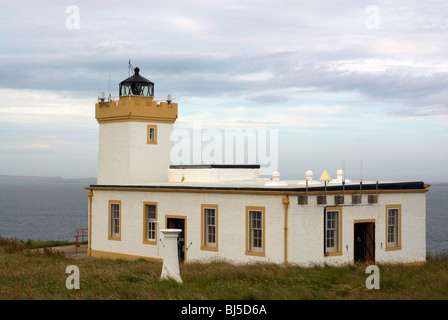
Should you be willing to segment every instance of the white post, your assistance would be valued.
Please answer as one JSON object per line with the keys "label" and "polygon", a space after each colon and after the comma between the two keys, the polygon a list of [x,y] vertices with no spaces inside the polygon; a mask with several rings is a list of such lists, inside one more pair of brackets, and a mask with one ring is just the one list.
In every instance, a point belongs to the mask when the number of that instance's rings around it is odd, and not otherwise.
{"label": "white post", "polygon": [[179,266],[178,249],[178,244],[177,242],[178,234],[183,230],[179,229],[164,229],[159,231],[163,233],[165,240],[164,256],[162,270],[161,279],[166,279],[170,278],[182,284],[182,280],[180,276]]}

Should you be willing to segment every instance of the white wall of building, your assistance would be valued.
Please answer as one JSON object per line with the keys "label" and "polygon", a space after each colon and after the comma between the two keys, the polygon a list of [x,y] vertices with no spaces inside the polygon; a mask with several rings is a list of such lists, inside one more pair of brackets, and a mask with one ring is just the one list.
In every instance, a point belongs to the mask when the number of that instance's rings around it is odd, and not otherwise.
{"label": "white wall of building", "polygon": [[[367,204],[367,195],[363,195],[362,204],[358,205],[339,205],[342,209],[342,255],[324,257],[323,253],[324,235],[324,224],[323,215],[325,205],[316,205],[316,197],[309,197],[309,205],[297,205],[297,197],[291,197],[290,209],[288,258],[289,262],[305,265],[320,264],[324,263],[333,264],[353,263],[354,257],[354,220],[375,220],[375,261],[379,263],[392,262],[413,262],[426,260],[426,193],[390,193],[379,195],[379,200],[377,204]],[[402,246],[401,250],[386,251],[386,207],[390,204],[401,204],[401,230],[402,234],[401,241]],[[333,203],[333,196],[327,196],[327,207]],[[351,195],[345,195],[345,203],[351,203]]]}
{"label": "white wall of building", "polygon": [[[95,190],[92,205],[92,234],[91,245],[93,250],[159,258],[163,258],[163,246],[160,241],[155,245],[143,244],[143,201],[158,202],[158,212],[159,230],[165,228],[165,216],[186,216],[186,233],[187,261],[220,258],[235,262],[264,261],[280,263],[284,262],[284,209],[281,196],[263,195],[166,192],[120,191],[103,191]],[[342,233],[342,255],[323,257],[323,219],[324,205],[316,205],[316,196],[310,196],[308,205],[298,205],[297,196],[290,196],[288,220],[288,262],[304,265],[319,263],[336,264],[353,263],[354,255],[354,221],[362,219],[375,219],[376,262],[403,262],[424,261],[426,257],[425,193],[390,193],[379,195],[379,202],[375,204],[366,204],[368,195],[363,195],[363,205],[342,205],[343,226]],[[246,206],[265,206],[265,257],[250,256],[245,254],[246,236]],[[201,204],[218,204],[218,252],[201,250]],[[401,214],[402,250],[385,251],[386,234],[385,236],[386,204],[401,204],[402,208]],[[108,240],[108,200],[121,200],[121,241]],[[346,194],[345,203],[351,203],[351,197]],[[328,205],[332,204],[333,196],[328,196]],[[158,239],[162,238],[159,232]]]}
{"label": "white wall of building", "polygon": [[[104,185],[128,185],[147,184],[153,182],[167,181],[170,162],[170,152],[173,142],[169,140],[174,125],[167,123],[152,123],[133,121],[126,122],[105,123],[99,124],[99,142],[98,165],[98,173],[97,184]],[[157,125],[157,144],[147,144],[147,125]]]}
{"label": "white wall of building", "polygon": [[[157,245],[143,244],[143,201],[158,202],[158,212],[159,230],[165,228],[165,215],[186,216],[186,234],[187,260],[217,258],[231,260],[235,262],[245,262],[255,260],[283,262],[283,206],[280,196],[270,196],[223,194],[190,193],[151,192],[104,191],[94,191],[92,206],[92,231],[91,246],[93,250],[163,258],[163,246],[159,240]],[[246,206],[265,206],[266,245],[265,252],[267,257],[245,256],[246,218]],[[201,204],[218,204],[218,252],[201,250]],[[108,200],[121,200],[121,241],[108,240]]]}
{"label": "white wall of building", "polygon": [[227,181],[255,180],[260,178],[260,169],[236,168],[233,169],[229,168],[211,168],[197,169],[199,168],[192,169],[186,168],[184,169],[169,169],[169,176],[167,180],[181,182],[179,181],[190,182],[204,182]]}
{"label": "white wall of building", "polygon": [[99,125],[98,163],[98,167],[97,184],[109,184],[113,185],[122,184],[127,184],[129,177],[129,149],[130,129],[129,131],[130,122],[118,122],[114,123],[105,123]]}

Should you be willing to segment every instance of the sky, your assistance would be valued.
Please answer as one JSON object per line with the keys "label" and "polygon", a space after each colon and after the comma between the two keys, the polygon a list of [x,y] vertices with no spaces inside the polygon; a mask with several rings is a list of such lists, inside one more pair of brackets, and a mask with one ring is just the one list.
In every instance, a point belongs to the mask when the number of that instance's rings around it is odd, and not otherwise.
{"label": "sky", "polygon": [[66,178],[97,177],[98,124],[94,116],[94,107],[100,91],[109,92],[118,97],[118,84],[129,75],[128,63],[140,68],[140,74],[155,83],[155,98],[164,99],[169,92],[179,105],[179,116],[174,128],[190,128],[198,124],[204,128],[278,131],[278,169],[281,179],[304,179],[306,170],[312,170],[317,179],[325,169],[333,179],[337,170],[344,166],[346,178],[353,180],[415,180],[427,182],[447,182],[448,175],[448,2],[444,0],[376,1],[221,0],[85,1],[0,1],[0,175],[58,176]]}

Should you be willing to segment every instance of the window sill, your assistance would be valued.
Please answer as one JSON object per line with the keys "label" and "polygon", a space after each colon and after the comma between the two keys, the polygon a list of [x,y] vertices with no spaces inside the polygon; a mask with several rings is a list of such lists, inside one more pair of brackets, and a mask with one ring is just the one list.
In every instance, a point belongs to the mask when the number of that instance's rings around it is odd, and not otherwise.
{"label": "window sill", "polygon": [[206,251],[213,251],[217,252],[218,251],[218,247],[216,245],[215,247],[209,246],[201,246],[201,248],[199,249]]}
{"label": "window sill", "polygon": [[265,257],[265,252],[263,251],[259,252],[255,251],[246,251],[245,254],[247,255],[254,256]]}
{"label": "window sill", "polygon": [[391,247],[386,246],[385,251],[391,251],[402,250],[401,246],[389,246]]}
{"label": "window sill", "polygon": [[324,253],[324,257],[333,256],[340,256],[342,255],[342,251],[337,251],[333,252],[328,252]]}

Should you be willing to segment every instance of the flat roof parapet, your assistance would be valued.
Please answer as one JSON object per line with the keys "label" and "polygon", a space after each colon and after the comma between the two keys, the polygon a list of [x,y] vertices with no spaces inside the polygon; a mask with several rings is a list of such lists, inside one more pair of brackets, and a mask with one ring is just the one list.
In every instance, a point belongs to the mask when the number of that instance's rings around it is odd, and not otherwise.
{"label": "flat roof parapet", "polygon": [[[221,192],[225,193],[229,192],[234,193],[262,193],[270,192],[273,194],[301,194],[306,192],[306,187],[297,187],[297,185],[292,185],[280,187],[267,187],[263,185],[264,181],[259,180],[252,183],[245,181],[244,184],[239,184],[240,181],[198,183],[168,182],[156,184],[140,185],[91,185],[85,189],[100,190],[112,190],[116,189],[121,190],[162,191],[189,192]],[[378,190],[385,193],[396,192],[427,192],[429,186],[420,181],[412,181],[408,182],[378,182]],[[341,184],[338,186],[327,186],[326,192],[324,186],[312,187],[308,188],[308,192],[316,192],[341,193],[343,189]],[[376,182],[367,183],[362,183],[362,192],[371,193],[375,193],[377,185]],[[346,184],[344,189],[348,192],[358,192],[360,186],[358,183],[356,189],[354,184],[348,189]]]}
{"label": "flat roof parapet", "polygon": [[239,165],[217,164],[208,164],[206,165],[171,165],[169,170],[168,181],[193,182],[207,182],[230,181],[253,180],[259,179],[260,175],[260,165]]}
{"label": "flat roof parapet", "polygon": [[260,165],[242,165],[222,164],[208,164],[204,165],[170,165],[170,169],[212,169],[216,168],[223,169],[260,169]]}

